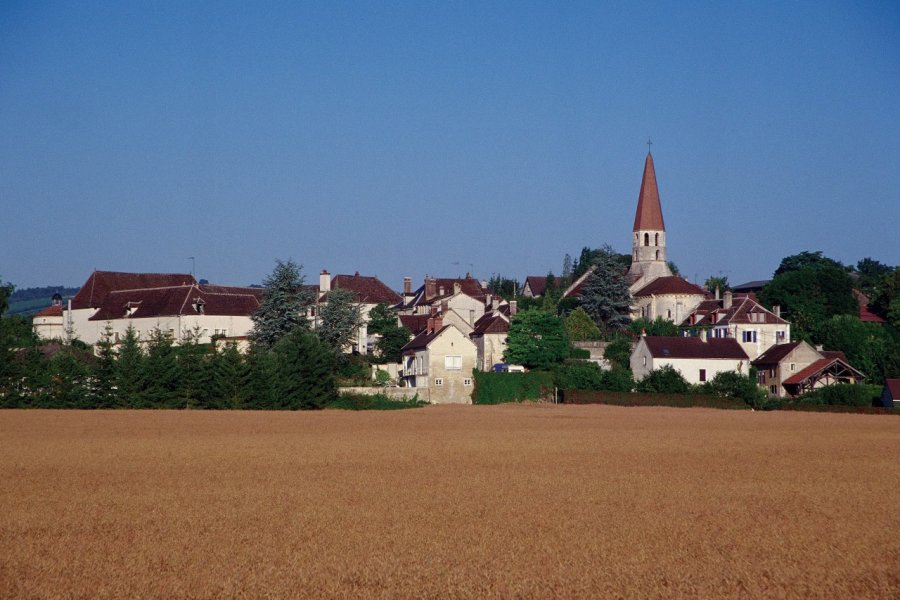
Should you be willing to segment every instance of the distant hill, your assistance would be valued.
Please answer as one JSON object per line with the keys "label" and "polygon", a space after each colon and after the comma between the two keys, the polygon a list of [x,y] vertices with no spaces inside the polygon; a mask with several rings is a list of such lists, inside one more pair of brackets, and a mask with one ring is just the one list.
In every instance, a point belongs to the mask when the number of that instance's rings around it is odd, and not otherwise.
{"label": "distant hill", "polygon": [[18,289],[9,297],[9,308],[6,314],[10,316],[15,315],[28,316],[33,315],[45,308],[51,305],[53,295],[59,293],[65,301],[76,294],[80,288],[75,287],[57,286],[46,286],[44,287],[38,287]]}

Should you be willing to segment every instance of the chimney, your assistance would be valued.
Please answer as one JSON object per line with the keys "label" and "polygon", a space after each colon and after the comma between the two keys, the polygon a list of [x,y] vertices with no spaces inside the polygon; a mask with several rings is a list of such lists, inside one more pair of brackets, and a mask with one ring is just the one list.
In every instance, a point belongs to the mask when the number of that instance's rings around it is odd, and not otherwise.
{"label": "chimney", "polygon": [[458,281],[453,283],[453,285],[454,295],[460,293],[461,289],[461,285]]}
{"label": "chimney", "polygon": [[714,290],[715,294],[715,300],[720,300],[720,289],[717,285]]}
{"label": "chimney", "polygon": [[517,313],[517,301],[512,299],[509,303],[510,307],[510,316],[515,316]]}
{"label": "chimney", "polygon": [[404,297],[412,295],[412,277],[404,277],[403,282],[403,293]]}
{"label": "chimney", "polygon": [[438,294],[441,296],[444,296],[445,294],[445,290],[444,286],[439,286],[438,290]]}
{"label": "chimney", "polygon": [[426,332],[427,334],[431,334],[434,330],[434,317],[432,316],[427,319],[427,325]]}
{"label": "chimney", "polygon": [[773,307],[773,311],[775,315],[777,318],[781,318],[781,309],[780,305],[774,305]]}
{"label": "chimney", "polygon": [[441,311],[440,309],[441,314],[447,313],[449,309],[448,306],[448,301],[444,299],[441,303]]}
{"label": "chimney", "polygon": [[492,296],[489,292],[486,296],[485,300],[486,310],[490,310],[493,309],[493,298]]}
{"label": "chimney", "polygon": [[434,278],[428,277],[426,275],[425,282],[425,300],[427,301],[436,296],[436,282]]}
{"label": "chimney", "polygon": [[707,330],[705,327],[700,329],[700,340],[703,342],[707,342],[707,338],[708,334]]}
{"label": "chimney", "polygon": [[488,281],[486,280],[481,280],[480,283],[482,289],[484,290],[488,289]]}
{"label": "chimney", "polygon": [[732,307],[733,299],[733,295],[731,291],[727,291],[724,293],[723,306],[724,309],[729,309]]}
{"label": "chimney", "polygon": [[440,315],[433,318],[433,331],[435,332],[440,331],[443,325],[442,320],[442,315],[441,317]]}
{"label": "chimney", "polygon": [[331,278],[329,272],[323,268],[320,275],[319,288],[320,293],[323,294],[331,290]]}

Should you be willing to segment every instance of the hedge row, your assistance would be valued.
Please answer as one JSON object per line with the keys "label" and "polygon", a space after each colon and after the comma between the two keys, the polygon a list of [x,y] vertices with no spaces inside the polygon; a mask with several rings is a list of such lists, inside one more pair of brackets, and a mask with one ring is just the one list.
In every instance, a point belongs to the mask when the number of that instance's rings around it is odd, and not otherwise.
{"label": "hedge row", "polygon": [[693,394],[677,394],[601,391],[577,390],[564,390],[562,394],[562,402],[569,404],[605,404],[621,406],[665,406],[685,408],[694,407],[745,410],[750,408],[744,401],[732,398]]}
{"label": "hedge row", "polygon": [[552,395],[554,391],[554,381],[552,373],[540,371],[533,371],[526,373],[499,373],[474,371],[475,386],[473,404],[497,404],[509,402],[520,402],[526,400],[540,400]]}

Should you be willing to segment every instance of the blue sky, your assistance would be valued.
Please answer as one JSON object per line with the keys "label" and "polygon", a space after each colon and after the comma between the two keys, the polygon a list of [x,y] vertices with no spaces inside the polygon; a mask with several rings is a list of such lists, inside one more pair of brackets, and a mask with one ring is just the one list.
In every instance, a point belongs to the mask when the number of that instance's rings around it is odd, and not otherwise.
{"label": "blue sky", "polygon": [[868,257],[900,265],[898,159],[900,155],[900,6],[889,2],[738,3],[256,2],[51,3],[6,1],[0,8],[0,277],[21,287],[55,284],[80,285],[93,269],[187,273],[194,255],[198,277],[229,284],[259,283],[281,257],[303,262],[309,280],[325,267],[333,273],[373,273],[398,290],[404,276],[455,276],[473,268],[476,276],[560,273],[563,255],[607,243],[627,253],[648,135],[652,140],[671,258],[690,280],[723,273],[734,283],[769,277],[784,255],[815,249],[847,263]]}

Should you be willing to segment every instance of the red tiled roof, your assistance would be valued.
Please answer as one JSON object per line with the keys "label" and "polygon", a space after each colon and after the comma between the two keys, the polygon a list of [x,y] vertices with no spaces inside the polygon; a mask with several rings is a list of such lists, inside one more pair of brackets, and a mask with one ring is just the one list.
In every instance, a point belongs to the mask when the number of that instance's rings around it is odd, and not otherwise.
{"label": "red tiled roof", "polygon": [[[249,293],[244,294],[232,293],[211,293],[196,285],[187,285],[149,289],[123,290],[110,292],[90,321],[101,321],[124,318],[128,316],[132,318],[145,318],[194,314],[198,314],[195,304],[202,299],[202,314],[225,316],[250,316],[258,309],[260,302],[256,295]],[[132,313],[128,315],[128,308],[134,309]]]}
{"label": "red tiled roof", "polygon": [[534,296],[542,296],[546,288],[547,276],[527,276],[524,284],[528,286]]}
{"label": "red tiled roof", "polygon": [[736,340],[732,338],[721,339],[717,338],[710,339],[705,342],[698,337],[647,336],[642,338],[645,342],[652,356],[656,358],[712,359],[729,359],[748,360],[747,355]]}
{"label": "red tiled roof", "polygon": [[406,327],[412,334],[417,334],[427,327],[427,322],[431,315],[399,315],[401,326]]}
{"label": "red tiled roof", "polygon": [[[425,299],[425,285],[420,286],[413,294],[412,299],[403,305],[403,308],[408,309],[413,308],[417,306],[433,304],[454,295],[454,283],[460,284],[460,291],[471,297],[480,301],[484,302],[486,298],[486,293],[479,281],[470,276],[463,278],[434,278],[434,297]],[[439,294],[442,287],[444,291],[444,295]]]}
{"label": "red tiled roof", "polygon": [[508,333],[509,329],[509,321],[499,314],[487,313],[476,321],[472,335],[481,335],[495,333]]}
{"label": "red tiled roof", "polygon": [[376,277],[372,276],[362,276],[358,274],[352,275],[335,275],[331,282],[331,289],[343,289],[352,292],[357,302],[367,304],[376,304],[383,303],[389,305],[393,305],[402,301],[401,296],[387,286]]}
{"label": "red tiled roof", "polygon": [[[753,294],[735,294],[732,301],[732,307],[724,309],[724,299],[709,299],[702,301],[686,319],[685,323],[690,325],[703,324],[717,324],[722,325],[735,323],[744,324],[789,324],[786,320],[777,316],[757,302]],[[751,319],[750,314],[756,315]]]}
{"label": "red tiled roof", "polygon": [[63,305],[53,305],[46,308],[34,315],[36,317],[63,317]]}
{"label": "red tiled roof", "polygon": [[635,217],[633,231],[646,230],[665,230],[653,160],[652,156],[649,152],[646,159]]}
{"label": "red tiled roof", "polygon": [[762,366],[777,365],[803,342],[798,341],[796,342],[778,344],[770,348],[756,359],[753,362],[754,365]]}
{"label": "red tiled roof", "polygon": [[819,359],[786,380],[783,381],[782,385],[790,385],[799,384],[811,376],[824,369],[841,359],[834,357],[828,357]]}
{"label": "red tiled roof", "polygon": [[678,276],[664,276],[655,279],[632,295],[637,297],[666,294],[688,294],[706,296],[706,290]]}
{"label": "red tiled roof", "polygon": [[125,272],[117,272],[95,271],[72,299],[72,309],[96,308],[100,306],[110,292],[121,290],[130,290],[188,285],[196,284],[194,277],[188,274],[123,273]]}
{"label": "red tiled roof", "polygon": [[443,333],[450,325],[444,325],[440,330],[436,330],[428,333],[427,329],[422,331],[412,340],[402,347],[402,353],[412,352],[426,348],[429,344]]}

